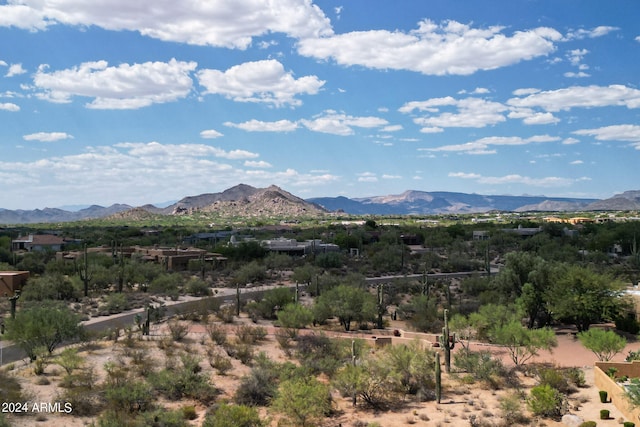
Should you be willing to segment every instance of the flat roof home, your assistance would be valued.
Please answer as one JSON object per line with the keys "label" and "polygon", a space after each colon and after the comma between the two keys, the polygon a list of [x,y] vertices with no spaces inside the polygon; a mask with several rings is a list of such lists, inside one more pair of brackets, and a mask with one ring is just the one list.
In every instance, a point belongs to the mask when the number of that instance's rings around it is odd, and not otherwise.
{"label": "flat roof home", "polygon": [[12,240],[12,245],[11,247],[12,251],[25,251],[29,252],[36,251],[46,251],[44,250],[60,251],[64,246],[65,240],[61,237],[48,234],[30,234],[27,236],[20,236],[16,239]]}
{"label": "flat roof home", "polygon": [[16,290],[21,290],[26,283],[29,278],[30,273],[27,271],[0,271],[0,296],[13,296]]}

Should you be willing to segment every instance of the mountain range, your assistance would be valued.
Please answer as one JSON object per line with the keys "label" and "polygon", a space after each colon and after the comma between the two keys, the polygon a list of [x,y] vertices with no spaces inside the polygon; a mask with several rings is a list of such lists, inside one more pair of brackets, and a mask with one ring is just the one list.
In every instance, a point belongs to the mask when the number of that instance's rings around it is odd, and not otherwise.
{"label": "mountain range", "polygon": [[361,198],[329,197],[302,199],[274,185],[264,188],[256,188],[243,183],[219,193],[209,193],[186,197],[164,208],[148,205],[134,207],[124,204],[117,204],[107,207],[95,205],[76,211],[52,208],[29,210],[14,210],[0,209],[0,224],[15,224],[65,222],[95,218],[132,219],[150,217],[154,215],[184,215],[198,212],[214,214],[225,217],[294,217],[323,215],[334,213],[342,213],[356,215],[416,215],[470,213],[481,213],[491,211],[527,212],[535,211],[554,212],[599,211],[619,211],[640,210],[640,191],[627,191],[607,199],[553,198],[542,196],[516,196],[496,195],[492,196],[452,192],[430,192],[410,190],[401,194]]}

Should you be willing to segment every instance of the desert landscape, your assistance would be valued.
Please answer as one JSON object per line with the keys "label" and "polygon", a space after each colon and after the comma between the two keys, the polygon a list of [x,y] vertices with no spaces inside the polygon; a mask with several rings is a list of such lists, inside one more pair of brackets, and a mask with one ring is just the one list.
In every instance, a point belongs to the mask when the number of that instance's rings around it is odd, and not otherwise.
{"label": "desert landscape", "polygon": [[[92,369],[95,385],[107,382],[108,370],[135,371],[144,378],[145,372],[165,368],[174,369],[181,354],[193,356],[199,371],[216,390],[215,403],[205,404],[199,399],[182,398],[175,400],[155,396],[152,403],[167,410],[183,411],[193,407],[193,414],[188,423],[195,426],[202,425],[208,410],[219,402],[232,402],[243,378],[250,373],[256,357],[267,358],[276,363],[297,362],[290,349],[284,349],[278,338],[283,330],[266,321],[253,322],[245,313],[226,323],[212,317],[204,321],[172,320],[152,325],[149,337],[131,330],[120,331],[117,341],[113,333],[99,341],[76,345],[83,362],[77,372]],[[408,398],[395,407],[374,410],[361,402],[354,408],[350,397],[344,397],[332,388],[332,414],[316,425],[328,427],[374,426],[395,427],[410,425],[439,426],[494,426],[511,425],[500,401],[516,392],[523,398],[537,382],[534,372],[536,366],[561,368],[578,367],[584,372],[585,385],[575,388],[568,396],[568,411],[586,420],[597,421],[599,427],[621,425],[623,416],[611,403],[605,406],[612,412],[608,420],[599,420],[600,403],[593,379],[595,355],[580,344],[571,328],[556,329],[558,345],[552,352],[542,351],[517,373],[518,387],[490,387],[480,382],[469,383],[454,367],[450,375],[443,372],[441,404],[431,400],[423,402]],[[21,361],[2,368],[8,375],[16,379],[32,402],[65,402],[65,373],[54,357],[46,367],[42,375],[34,375],[32,362]],[[96,424],[97,414],[80,416],[72,401],[70,413],[30,413],[22,416],[10,415],[8,419],[13,427],[56,426],[78,427]],[[211,355],[226,356],[224,348],[213,341],[212,324],[219,335],[224,333],[227,341],[238,340],[238,336],[256,331],[260,338],[251,344],[250,357],[242,361],[237,356],[225,358],[231,364],[223,371],[213,369]],[[299,334],[314,334],[328,337],[332,340],[363,340],[367,352],[382,351],[373,343],[384,331],[361,331],[346,333],[336,325],[300,330]],[[552,427],[565,425],[558,420],[534,417],[527,411],[525,401],[521,399],[520,418],[515,424]],[[513,364],[502,347],[472,341],[471,350],[488,350],[508,367]],[[262,406],[258,412],[270,427],[286,425],[280,414]],[[407,329],[406,322],[390,320],[386,333],[390,336],[393,330],[402,337]],[[640,349],[640,342],[631,342],[613,360],[623,360],[628,352]],[[430,335],[425,335],[424,340],[430,342]],[[458,345],[452,352],[461,351]]]}

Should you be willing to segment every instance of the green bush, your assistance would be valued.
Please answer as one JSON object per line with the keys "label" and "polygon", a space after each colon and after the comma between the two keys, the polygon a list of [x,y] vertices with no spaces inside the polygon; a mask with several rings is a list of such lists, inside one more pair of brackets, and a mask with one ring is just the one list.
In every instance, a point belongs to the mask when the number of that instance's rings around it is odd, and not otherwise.
{"label": "green bush", "polygon": [[600,402],[603,403],[608,403],[608,392],[604,390],[600,390],[599,393]]}
{"label": "green bush", "polygon": [[207,415],[203,424],[202,427],[262,427],[263,424],[256,409],[243,405],[233,405],[221,404]]}
{"label": "green bush", "polygon": [[197,413],[195,408],[193,405],[190,405],[182,407],[182,414],[185,420],[193,420],[197,418]]}
{"label": "green bush", "polygon": [[596,427],[597,425],[598,424],[594,421],[584,421],[586,422],[581,423],[579,427]]}
{"label": "green bush", "polygon": [[534,415],[553,418],[557,418],[563,415],[566,411],[566,401],[562,393],[546,384],[533,387],[530,392],[530,396],[527,400],[527,404]]}
{"label": "green bush", "polygon": [[629,421],[625,421],[623,424],[623,427],[635,427],[635,423]]}
{"label": "green bush", "polygon": [[105,397],[110,408],[118,413],[128,413],[143,412],[147,410],[152,406],[153,397],[150,386],[142,381],[127,381],[122,384],[108,387],[105,391]]}
{"label": "green bush", "polygon": [[600,409],[600,419],[609,419],[610,413],[610,411],[606,409],[602,409],[601,411]]}
{"label": "green bush", "polygon": [[554,368],[546,368],[542,367],[544,368],[539,369],[537,373],[540,386],[541,385],[548,385],[553,388],[563,393],[567,393],[574,390],[569,383],[567,376],[564,375],[562,371]]}

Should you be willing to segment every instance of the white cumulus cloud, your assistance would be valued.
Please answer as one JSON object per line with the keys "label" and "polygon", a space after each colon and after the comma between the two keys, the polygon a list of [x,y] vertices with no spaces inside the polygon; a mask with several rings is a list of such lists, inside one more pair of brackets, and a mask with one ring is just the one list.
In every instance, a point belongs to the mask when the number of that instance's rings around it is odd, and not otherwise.
{"label": "white cumulus cloud", "polygon": [[208,129],[210,130],[204,130],[200,132],[200,136],[205,139],[213,139],[218,138],[224,136],[222,133],[217,131],[213,129]]}
{"label": "white cumulus cloud", "polygon": [[17,105],[13,103],[0,103],[0,110],[15,112],[20,111],[20,107]]}
{"label": "white cumulus cloud", "polygon": [[418,23],[418,28],[409,32],[380,30],[358,31],[317,38],[301,39],[298,44],[298,50],[301,55],[327,60],[332,59],[343,66],[360,65],[371,68],[382,69],[398,69],[415,71],[428,75],[468,75],[480,70],[491,70],[552,53],[555,49],[554,42],[562,39],[562,35],[552,28],[539,28],[523,31],[517,31],[510,35],[504,34],[503,27],[476,28],[452,20],[437,24],[429,20],[424,20]]}
{"label": "white cumulus cloud", "polygon": [[67,133],[63,132],[38,132],[32,134],[24,135],[23,138],[26,141],[53,142],[68,139],[73,139],[73,136]]}
{"label": "white cumulus cloud", "polygon": [[272,104],[276,106],[292,105],[296,106],[302,103],[296,96],[303,94],[315,95],[325,83],[316,76],[306,76],[296,79],[291,72],[287,72],[279,61],[271,59],[240,64],[232,67],[225,71],[210,69],[202,70],[197,73],[200,85],[206,88],[205,94],[218,94],[240,102],[252,102]]}
{"label": "white cumulus cloud", "polygon": [[162,40],[190,44],[245,49],[251,44],[253,38],[271,33],[283,33],[294,38],[315,37],[332,34],[330,22],[321,9],[308,0],[280,0],[276,1],[262,0],[183,0],[178,2],[170,0],[111,0],[107,1],[63,0],[20,0],[18,4],[0,5],[0,26],[14,26],[34,31],[58,24],[86,27],[95,26],[108,30],[136,31],[145,36]]}
{"label": "white cumulus cloud", "polygon": [[353,127],[368,128],[375,128],[384,126],[388,124],[387,120],[381,118],[370,116],[352,116],[332,111],[328,111],[310,120],[303,119],[299,121],[310,130],[317,132],[346,136],[354,134]]}
{"label": "white cumulus cloud", "polygon": [[517,107],[534,108],[541,108],[547,111],[554,112],[580,107],[583,108],[617,106],[623,106],[630,108],[640,108],[640,90],[621,85],[600,86],[592,85],[590,86],[574,86],[566,88],[554,90],[536,92],[527,96],[512,98],[507,101],[509,105]]}
{"label": "white cumulus cloud", "polygon": [[251,132],[288,132],[293,131],[298,128],[298,124],[295,122],[287,120],[282,120],[271,122],[267,122],[253,119],[246,122],[241,123],[225,122],[224,125],[230,127],[236,128]]}
{"label": "white cumulus cloud", "polygon": [[48,66],[41,66],[34,78],[34,85],[41,91],[38,95],[42,98],[55,103],[70,103],[74,96],[84,97],[94,99],[85,106],[94,109],[136,109],[159,103],[171,102],[186,97],[192,90],[193,82],[190,74],[198,65],[194,62],[184,62],[173,59],[168,62],[147,62],[139,64],[122,64],[110,67],[106,61],[87,62],[70,69],[48,72]]}

